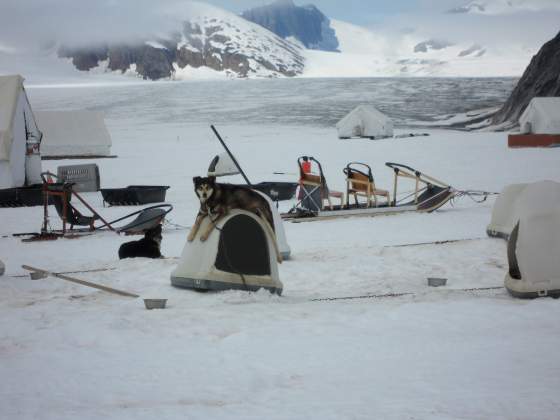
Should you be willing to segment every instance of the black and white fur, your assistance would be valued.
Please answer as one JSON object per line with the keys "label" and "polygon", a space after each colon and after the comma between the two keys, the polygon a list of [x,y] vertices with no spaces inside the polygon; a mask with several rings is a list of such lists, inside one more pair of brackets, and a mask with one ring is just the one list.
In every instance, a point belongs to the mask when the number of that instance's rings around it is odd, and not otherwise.
{"label": "black and white fur", "polygon": [[[275,238],[273,217],[268,201],[257,192],[250,189],[251,188],[235,185],[217,183],[215,177],[195,177],[193,180],[195,192],[200,202],[200,208],[197,217],[188,237],[189,242],[193,241],[199,230],[202,222],[205,217],[211,217],[212,222],[204,232],[200,235],[200,241],[206,241],[214,229],[216,224],[233,209],[241,209],[254,213],[264,221],[266,226],[270,229],[270,234]],[[281,263],[282,259],[275,241],[276,252],[278,261]]]}
{"label": "black and white fur", "polygon": [[123,243],[120,247],[118,253],[120,259],[141,257],[157,259],[158,258],[163,258],[160,250],[162,239],[162,229],[161,225],[159,225],[145,232],[145,237],[139,240]]}

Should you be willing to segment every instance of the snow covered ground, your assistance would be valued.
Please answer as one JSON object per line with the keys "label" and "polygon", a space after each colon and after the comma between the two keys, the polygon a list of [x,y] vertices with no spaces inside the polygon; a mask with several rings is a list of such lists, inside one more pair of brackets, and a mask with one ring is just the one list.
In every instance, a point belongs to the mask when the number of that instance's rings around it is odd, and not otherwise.
{"label": "snow covered ground", "polygon": [[[284,294],[229,292],[203,294],[171,288],[169,280],[197,210],[191,177],[204,174],[212,157],[222,151],[203,117],[185,122],[187,113],[172,95],[154,110],[151,86],[133,100],[113,89],[107,120],[118,159],[97,160],[104,188],[140,183],[170,185],[166,200],[175,206],[164,229],[163,260],[117,260],[117,248],[129,239],[107,232],[71,240],[25,244],[10,234],[40,230],[42,208],[0,209],[0,258],[7,266],[0,283],[0,419],[142,419],[147,418],[233,419],[557,419],[559,410],[560,366],[558,359],[560,302],[548,298],[525,302],[513,299],[502,289],[466,292],[459,289],[501,287],[507,267],[505,242],[485,237],[493,200],[478,205],[465,198],[434,213],[284,224],[294,258],[279,266]],[[322,162],[331,189],[344,189],[343,166],[355,159],[371,164],[379,187],[391,188],[392,176],[384,161],[404,162],[461,189],[501,190],[506,184],[549,179],[560,181],[560,149],[510,150],[504,133],[468,133],[431,129],[429,137],[378,140],[337,140],[334,128],[312,124],[245,122],[233,118],[217,126],[252,180],[295,180],[295,175],[276,176],[273,172],[296,173],[296,157],[311,154]],[[106,268],[104,272],[76,274],[79,278],[138,293],[144,298],[168,298],[166,311],[145,311],[141,299],[122,298],[52,278],[35,281],[23,277],[22,263],[60,272]],[[79,90],[62,90],[65,94],[30,89],[32,104],[42,109],[78,106],[105,107]],[[105,217],[112,219],[137,209],[132,207],[103,208],[100,194],[86,192],[85,196]],[[414,294],[395,298],[316,301],[311,299],[408,292]],[[449,286],[435,290],[426,286],[426,277],[447,277]],[[396,247],[400,245],[459,239],[470,240],[445,244]],[[69,161],[47,161],[43,168],[53,170]],[[128,104],[135,110],[132,116],[119,111]],[[163,120],[153,115],[178,112]]]}

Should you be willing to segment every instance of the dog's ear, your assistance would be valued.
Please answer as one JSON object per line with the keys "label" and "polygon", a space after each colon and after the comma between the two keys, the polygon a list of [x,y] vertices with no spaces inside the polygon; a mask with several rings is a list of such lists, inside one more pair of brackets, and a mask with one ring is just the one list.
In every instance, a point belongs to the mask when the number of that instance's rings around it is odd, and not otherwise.
{"label": "dog's ear", "polygon": [[215,184],[216,180],[216,177],[214,176],[209,176],[208,178],[208,182],[211,184]]}
{"label": "dog's ear", "polygon": [[193,181],[194,185],[196,185],[200,182],[202,178],[199,176],[195,176],[197,177],[193,177]]}

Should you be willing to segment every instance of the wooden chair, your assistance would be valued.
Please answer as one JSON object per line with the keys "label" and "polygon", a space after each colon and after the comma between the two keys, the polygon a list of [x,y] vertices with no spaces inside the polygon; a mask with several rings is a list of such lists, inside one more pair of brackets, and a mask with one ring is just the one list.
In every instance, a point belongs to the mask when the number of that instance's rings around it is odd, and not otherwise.
{"label": "wooden chair", "polygon": [[350,162],[343,171],[346,176],[347,185],[346,202],[347,207],[349,207],[349,199],[350,195],[354,195],[355,204],[359,206],[358,196],[362,196],[366,198],[367,202],[367,207],[371,207],[373,201],[374,207],[378,206],[377,196],[385,197],[388,205],[390,205],[390,195],[389,191],[376,188],[371,169],[367,164],[356,162]]}

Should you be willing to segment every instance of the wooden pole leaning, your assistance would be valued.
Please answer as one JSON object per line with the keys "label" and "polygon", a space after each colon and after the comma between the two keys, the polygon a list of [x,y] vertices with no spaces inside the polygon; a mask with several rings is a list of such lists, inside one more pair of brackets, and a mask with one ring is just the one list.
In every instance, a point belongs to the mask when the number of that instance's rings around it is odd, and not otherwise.
{"label": "wooden pole leaning", "polygon": [[55,277],[74,283],[93,288],[97,289],[113,294],[122,296],[135,298],[139,298],[140,296],[136,294],[112,288],[106,286],[91,282],[86,281],[72,277],[62,274],[56,273],[26,265],[22,265],[22,268],[29,271],[41,273],[46,275]]}

